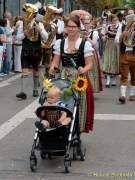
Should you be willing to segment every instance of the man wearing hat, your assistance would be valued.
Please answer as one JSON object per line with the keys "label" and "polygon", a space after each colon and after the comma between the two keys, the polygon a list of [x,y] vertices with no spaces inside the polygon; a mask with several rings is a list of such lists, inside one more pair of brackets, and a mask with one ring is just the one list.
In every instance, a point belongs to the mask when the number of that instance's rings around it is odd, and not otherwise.
{"label": "man wearing hat", "polygon": [[55,23],[57,27],[56,40],[59,39],[63,39],[63,35],[65,26],[63,19],[63,9],[61,8],[59,8],[59,10],[56,14],[55,12],[56,17],[55,15],[55,20],[53,22]]}
{"label": "man wearing hat", "polygon": [[23,27],[24,31],[22,34],[18,34],[17,38],[18,40],[22,40],[22,52],[21,57],[22,69],[21,86],[21,90],[17,95],[16,93],[16,97],[21,99],[25,99],[27,98],[26,89],[25,89],[28,85],[27,81],[28,77],[28,72],[29,68],[32,68],[33,80],[33,97],[36,97],[40,94],[38,94],[39,74],[39,65],[41,61],[41,40],[42,38],[45,42],[47,40],[48,36],[48,34],[44,28],[43,24],[41,22],[37,22],[35,19],[36,15],[38,11],[38,8],[32,4],[28,3],[26,3],[23,7],[23,9],[26,15],[23,20]]}

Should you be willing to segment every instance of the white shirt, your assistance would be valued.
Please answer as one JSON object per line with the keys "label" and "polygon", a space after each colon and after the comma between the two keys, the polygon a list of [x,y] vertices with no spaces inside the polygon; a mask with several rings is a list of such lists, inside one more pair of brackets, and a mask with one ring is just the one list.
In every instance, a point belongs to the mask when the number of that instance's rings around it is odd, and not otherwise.
{"label": "white shirt", "polygon": [[7,19],[6,18],[7,22],[7,25],[5,29],[6,31],[5,30],[7,39],[7,44],[12,44],[12,34],[14,30],[12,29],[10,25],[10,21]]}
{"label": "white shirt", "polygon": [[[91,43],[88,41],[85,42],[84,51],[84,57],[92,56],[93,54],[94,49],[92,47]],[[55,42],[54,47],[54,54],[59,55],[60,55],[60,49],[61,39],[59,39]],[[76,50],[78,50],[80,45],[82,41],[82,38],[79,37],[76,42],[75,45]],[[67,51],[66,51],[68,48],[68,38],[65,39],[64,50],[65,54]]]}
{"label": "white shirt", "polygon": [[59,19],[58,20],[58,21],[56,25],[57,25],[58,29],[57,28],[57,33],[60,34],[64,32],[64,26],[65,28],[64,21]]}
{"label": "white shirt", "polygon": [[[48,34],[45,29],[43,23],[39,22],[38,25],[39,26],[41,30],[40,35],[43,41],[46,42],[48,38]],[[17,40],[23,40],[25,37],[24,32],[21,33],[17,35]],[[31,24],[31,26],[33,22],[32,20]]]}
{"label": "white shirt", "polygon": [[[16,36],[17,38],[18,35],[23,33],[23,21],[19,20],[16,22],[16,26],[15,30],[17,31]],[[22,44],[22,40],[15,40],[14,44]]]}

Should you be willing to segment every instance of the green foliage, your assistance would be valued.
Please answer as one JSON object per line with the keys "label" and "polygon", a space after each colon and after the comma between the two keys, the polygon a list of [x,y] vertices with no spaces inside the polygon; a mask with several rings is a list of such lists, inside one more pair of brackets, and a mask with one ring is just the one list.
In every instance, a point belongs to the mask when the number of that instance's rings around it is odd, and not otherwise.
{"label": "green foliage", "polygon": [[135,8],[135,0],[130,0],[128,3],[128,7]]}
{"label": "green foliage", "polygon": [[78,0],[78,4],[79,3],[82,5],[86,4],[86,6],[92,8],[97,8],[95,9],[100,10],[104,9],[104,7],[108,6],[106,7],[111,8],[116,7],[123,6],[124,2],[124,0]]}

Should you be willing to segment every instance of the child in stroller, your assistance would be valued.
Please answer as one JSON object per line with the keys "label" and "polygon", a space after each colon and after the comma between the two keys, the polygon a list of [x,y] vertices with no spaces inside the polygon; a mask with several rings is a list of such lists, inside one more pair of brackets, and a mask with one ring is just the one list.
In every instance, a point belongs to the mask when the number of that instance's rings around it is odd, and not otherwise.
{"label": "child in stroller", "polygon": [[[32,147],[30,157],[30,165],[31,171],[36,171],[37,165],[37,163],[36,150],[40,151],[41,160],[42,159],[46,159],[46,157],[51,158],[49,157],[56,156],[64,156],[64,160],[65,172],[69,172],[69,169],[71,165],[71,160],[73,156],[73,160],[78,159],[78,158],[82,161],[86,160],[85,159],[85,151],[86,151],[85,147],[83,147],[80,137],[80,133],[79,122],[78,112],[79,96],[74,91],[69,97],[65,98],[58,93],[55,98],[56,100],[52,102],[53,104],[46,102],[46,99],[48,102],[50,95],[47,94],[52,90],[53,90],[53,94],[57,90],[59,93],[59,88],[62,92],[63,90],[61,89],[67,88],[71,85],[69,80],[59,79],[55,79],[51,81],[53,83],[54,87],[48,91],[47,92],[45,88],[42,89],[41,94],[39,101],[44,103],[41,104],[41,106],[37,108],[36,113],[37,116],[40,120],[38,124],[40,124],[39,127],[36,122],[36,129],[34,137],[34,141]],[[65,120],[59,120],[60,122],[61,125],[56,127],[56,123],[55,125],[53,124],[55,128],[48,128],[47,127],[45,131],[40,131],[40,125],[43,127],[46,122],[46,121],[43,120],[47,120],[45,115],[46,111],[51,116],[53,111],[59,111],[60,115],[57,119],[57,121],[53,121],[54,122],[58,122],[58,119],[60,119],[63,115],[65,112],[64,119]],[[49,121],[49,126],[52,127],[52,125]],[[73,152],[73,155],[70,153]],[[55,87],[57,86],[58,88]],[[42,101],[40,100],[43,99]]]}
{"label": "child in stroller", "polygon": [[[37,121],[35,122],[35,126],[42,132],[46,131],[46,128],[52,128],[62,125],[68,125],[70,123],[71,119],[70,117],[67,117],[67,113],[65,111],[61,111],[61,113],[58,112],[60,111],[54,111],[47,113],[46,112],[44,109],[41,113],[42,113],[43,118],[44,117],[46,116],[46,119],[44,119],[41,121]],[[57,86],[53,86],[48,90],[47,99],[44,104],[45,106],[54,105],[60,105],[64,107],[65,107],[65,105],[61,100],[60,102],[61,96],[61,91]],[[47,114],[47,116],[46,115]]]}

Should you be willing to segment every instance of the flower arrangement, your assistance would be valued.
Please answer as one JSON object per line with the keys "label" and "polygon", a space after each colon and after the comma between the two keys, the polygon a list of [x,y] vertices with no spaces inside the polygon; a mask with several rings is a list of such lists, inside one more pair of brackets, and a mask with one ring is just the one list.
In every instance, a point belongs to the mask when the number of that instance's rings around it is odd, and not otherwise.
{"label": "flower arrangement", "polygon": [[[72,92],[73,90],[77,92],[82,93],[86,91],[88,85],[88,81],[87,81],[86,77],[82,76],[78,76],[75,80],[71,81],[73,80],[70,81],[70,86],[62,89],[63,96],[66,97],[71,96],[72,94]],[[54,84],[50,81],[52,80],[44,79],[43,82],[43,87],[47,89],[48,91]]]}
{"label": "flower arrangement", "polygon": [[47,90],[51,88],[53,86],[53,82],[52,84],[51,80],[45,79],[43,81],[43,87],[47,89]]}
{"label": "flower arrangement", "polygon": [[76,91],[81,92],[85,92],[87,88],[88,84],[88,82],[86,78],[82,76],[78,76],[76,80],[75,80],[73,85],[75,90]]}

